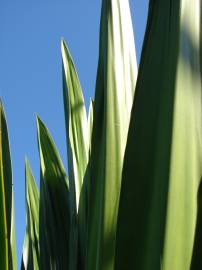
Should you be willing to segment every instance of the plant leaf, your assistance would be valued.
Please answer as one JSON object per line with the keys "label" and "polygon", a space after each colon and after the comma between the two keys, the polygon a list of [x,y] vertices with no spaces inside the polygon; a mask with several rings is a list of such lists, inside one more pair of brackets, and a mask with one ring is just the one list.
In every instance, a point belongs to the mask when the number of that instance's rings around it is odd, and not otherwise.
{"label": "plant leaf", "polygon": [[37,116],[38,140],[40,159],[40,168],[41,173],[40,190],[39,236],[40,246],[40,269],[69,269],[69,248],[70,226],[70,209],[68,180],[61,160],[57,151],[54,143],[47,129],[40,119]]}
{"label": "plant leaf", "polygon": [[[78,207],[80,192],[88,161],[88,134],[87,119],[85,105],[81,87],[75,67],[69,51],[63,39],[61,42],[61,46],[63,65],[63,88],[64,104],[66,124],[67,141],[68,149],[68,161],[69,175],[70,185],[74,186],[75,184],[77,210]],[[74,192],[74,188],[72,188],[72,192]]]}
{"label": "plant leaf", "polygon": [[27,159],[25,161],[25,167],[26,189],[26,201],[27,221],[26,230],[23,251],[23,253],[21,269],[26,270],[26,269],[31,270],[38,270],[39,268],[39,194],[38,189],[31,171],[30,165]]}
{"label": "plant leaf", "polygon": [[15,243],[14,208],[13,192],[12,181],[12,172],[10,152],[7,125],[4,111],[2,103],[0,105],[0,217],[1,215],[0,222],[0,241],[1,245],[0,254],[0,260],[1,268],[7,270],[12,270],[17,269],[16,248]]}
{"label": "plant leaf", "polygon": [[199,33],[200,27],[200,0],[192,2],[184,0],[152,1],[150,3],[148,20],[138,77],[125,155],[119,212],[117,236],[116,269],[160,270],[189,270],[191,261],[197,215],[197,193],[202,171],[202,162],[201,158],[202,148],[202,126],[201,122],[202,116],[201,94],[200,49]]}
{"label": "plant leaf", "polygon": [[[79,206],[78,215],[78,219],[79,239],[79,255],[78,259],[79,265],[78,264],[79,269],[84,269],[85,267],[86,256],[87,246],[87,239],[88,221],[89,195],[90,175],[90,163],[88,163],[84,177],[82,188],[80,194]],[[93,123],[93,100],[90,100],[90,103],[88,115],[88,122],[89,142],[89,158],[90,160],[91,148],[91,142]]]}
{"label": "plant leaf", "polygon": [[92,137],[93,123],[94,111],[93,113],[94,109],[94,102],[91,98],[90,102],[88,116],[88,123],[89,139],[89,152],[91,152],[91,145]]}
{"label": "plant leaf", "polygon": [[128,1],[114,0],[102,0],[102,8],[100,32],[100,39],[99,58],[96,87],[94,110],[94,118],[92,138],[92,144],[90,166],[91,174],[89,195],[90,193],[88,224],[87,256],[86,269],[91,269],[95,270],[102,269],[114,269],[115,242],[117,215],[123,160],[128,130],[130,115],[136,80],[137,71],[136,62],[134,41],[131,18]]}
{"label": "plant leaf", "polygon": [[[68,152],[68,169],[70,185],[71,218],[71,227],[70,240],[71,244],[70,257],[70,269],[76,269],[77,265],[78,247],[78,229],[77,225],[75,221],[77,218],[77,213],[81,189],[84,177],[86,173],[88,161],[89,141],[86,111],[82,91],[76,70],[72,59],[69,51],[63,39],[61,42],[61,46],[63,65],[63,89],[64,105],[66,125],[66,132]],[[84,224],[80,226],[86,226]]]}

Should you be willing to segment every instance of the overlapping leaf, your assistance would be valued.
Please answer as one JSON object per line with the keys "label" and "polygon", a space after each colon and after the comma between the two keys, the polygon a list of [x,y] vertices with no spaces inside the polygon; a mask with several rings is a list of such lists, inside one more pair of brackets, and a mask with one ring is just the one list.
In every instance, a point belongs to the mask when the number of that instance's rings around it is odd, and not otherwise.
{"label": "overlapping leaf", "polygon": [[94,118],[92,138],[90,168],[91,172],[90,187],[90,196],[88,221],[87,250],[86,269],[90,270],[107,269],[105,270],[114,269],[114,261],[116,229],[117,214],[121,181],[122,167],[131,109],[135,87],[137,70],[136,63],[134,41],[129,4],[127,0],[104,0],[102,3],[102,8],[100,32],[100,39],[99,58],[96,87],[94,110]]}
{"label": "overlapping leaf", "polygon": [[2,103],[0,105],[0,246],[1,244],[0,251],[0,261],[2,269],[7,270],[13,270],[17,269],[16,249],[15,244],[15,239],[14,216],[14,203],[13,196],[12,177],[12,173],[10,153],[7,125]]}
{"label": "overlapping leaf", "polygon": [[25,167],[26,189],[26,204],[27,218],[27,222],[24,242],[21,269],[24,270],[38,270],[39,268],[40,257],[39,244],[39,194],[38,189],[33,176],[31,170],[28,160],[26,159],[25,163]]}
{"label": "overlapping leaf", "polygon": [[160,270],[190,270],[197,215],[197,194],[202,173],[202,161],[201,157],[202,151],[202,97],[200,65],[200,54],[201,46],[199,37],[200,23],[200,1],[176,0],[165,1],[161,0],[151,0],[149,10],[147,29],[145,37],[137,83],[135,98],[133,106],[124,163],[118,223],[116,262],[116,269]]}
{"label": "overlapping leaf", "polygon": [[39,217],[40,253],[40,269],[69,269],[69,249],[70,227],[70,217],[69,186],[67,177],[61,160],[51,137],[47,129],[40,119],[37,117],[38,139],[40,158],[41,175],[40,188],[40,212]]}

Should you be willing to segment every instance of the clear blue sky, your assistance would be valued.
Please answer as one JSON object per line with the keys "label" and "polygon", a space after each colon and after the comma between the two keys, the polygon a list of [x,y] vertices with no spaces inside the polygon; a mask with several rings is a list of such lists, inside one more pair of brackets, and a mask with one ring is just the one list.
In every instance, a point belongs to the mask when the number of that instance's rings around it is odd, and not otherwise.
{"label": "clear blue sky", "polygon": [[[44,0],[26,1],[28,0],[12,1],[1,0],[0,5],[0,95],[3,100],[8,122],[12,159],[14,183],[16,232],[18,263],[20,265],[25,226],[24,165],[24,158],[26,153],[30,161],[37,183],[39,183],[39,162],[37,144],[35,116],[37,112],[47,125],[54,139],[65,166],[67,168],[64,116],[63,111],[61,67],[60,42],[61,37],[65,38],[75,62],[83,90],[87,107],[89,103],[89,97],[94,96],[94,92],[98,54],[98,43],[101,0],[62,0],[58,1]],[[139,63],[140,54],[146,21],[148,0],[130,0],[131,10],[134,28],[137,57]]]}

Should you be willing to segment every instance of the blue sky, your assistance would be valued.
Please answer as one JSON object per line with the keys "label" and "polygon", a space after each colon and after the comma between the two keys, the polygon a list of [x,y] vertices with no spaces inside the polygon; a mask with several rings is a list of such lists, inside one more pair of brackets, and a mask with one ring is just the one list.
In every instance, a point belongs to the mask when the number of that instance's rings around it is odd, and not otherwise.
{"label": "blue sky", "polygon": [[[37,182],[39,184],[39,162],[37,144],[35,117],[38,113],[48,127],[54,139],[65,166],[67,168],[64,116],[63,111],[61,66],[60,43],[61,36],[65,38],[75,62],[84,94],[87,107],[90,99],[94,94],[98,54],[99,27],[101,0],[70,0],[62,1],[39,0],[31,1],[24,0],[16,1],[8,1],[2,0],[0,4],[0,96],[2,97],[6,113],[9,130],[12,159],[14,183],[16,232],[18,263],[20,265],[25,226],[24,167],[24,158],[27,154]],[[130,0],[131,10],[134,28],[137,57],[139,61],[146,21],[148,0]]]}

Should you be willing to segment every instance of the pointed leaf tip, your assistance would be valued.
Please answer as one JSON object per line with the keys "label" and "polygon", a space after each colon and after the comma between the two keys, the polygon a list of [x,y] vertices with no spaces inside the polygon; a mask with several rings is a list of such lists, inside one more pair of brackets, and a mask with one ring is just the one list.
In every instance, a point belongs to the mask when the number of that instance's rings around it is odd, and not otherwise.
{"label": "pointed leaf tip", "polygon": [[66,48],[66,44],[64,38],[62,36],[61,41],[61,51],[65,46]]}

